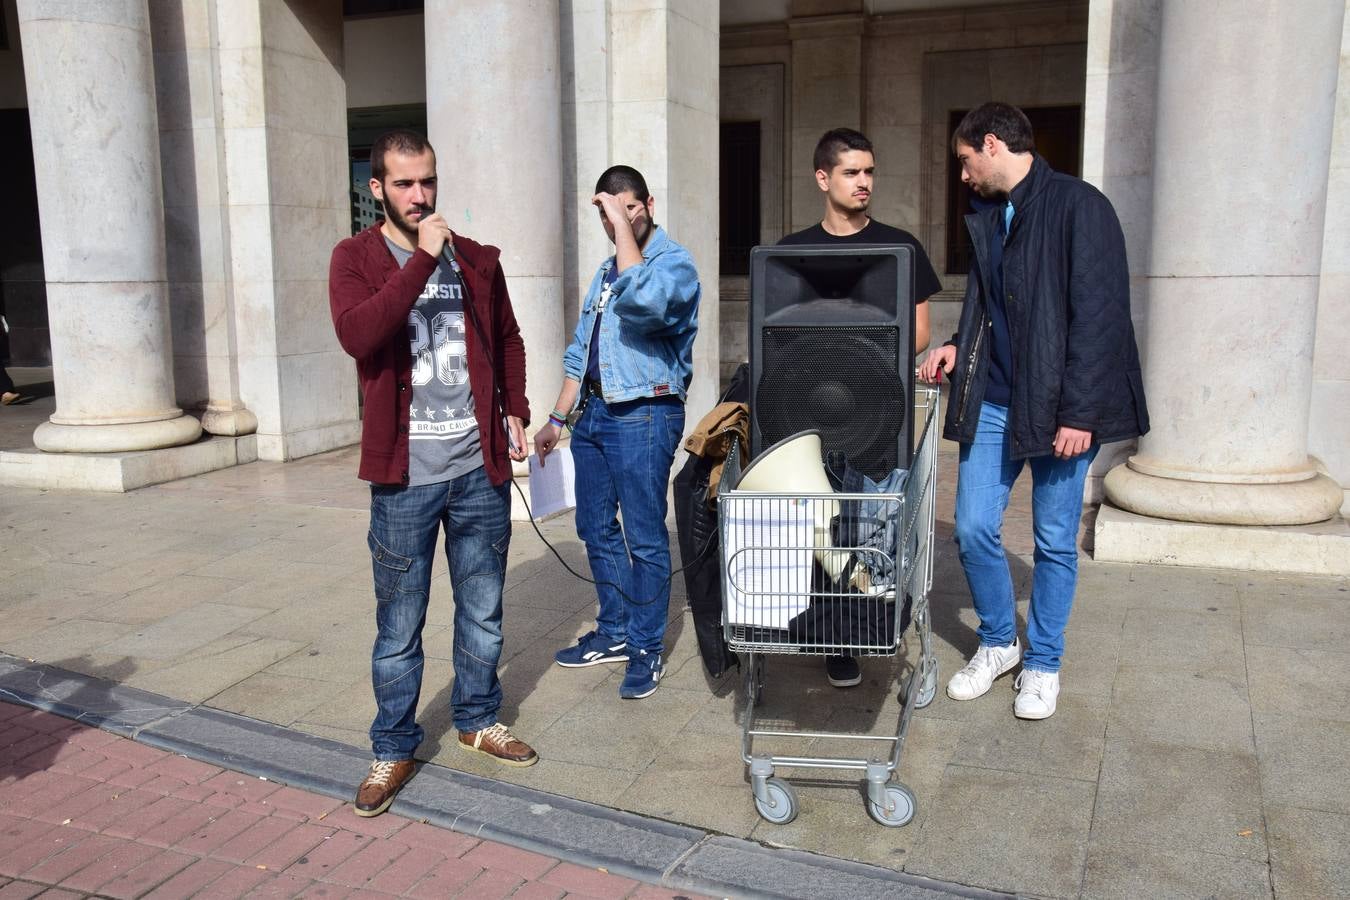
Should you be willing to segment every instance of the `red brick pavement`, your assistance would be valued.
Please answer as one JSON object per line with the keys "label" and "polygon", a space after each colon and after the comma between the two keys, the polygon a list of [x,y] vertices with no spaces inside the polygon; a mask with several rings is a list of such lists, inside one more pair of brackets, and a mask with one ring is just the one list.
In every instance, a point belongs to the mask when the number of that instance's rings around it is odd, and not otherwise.
{"label": "red brick pavement", "polygon": [[687,896],[583,866],[387,814],[370,820],[355,817],[348,804],[178,756],[43,712],[0,701],[0,898],[166,898],[304,897],[343,898],[389,897],[638,898],[649,900]]}

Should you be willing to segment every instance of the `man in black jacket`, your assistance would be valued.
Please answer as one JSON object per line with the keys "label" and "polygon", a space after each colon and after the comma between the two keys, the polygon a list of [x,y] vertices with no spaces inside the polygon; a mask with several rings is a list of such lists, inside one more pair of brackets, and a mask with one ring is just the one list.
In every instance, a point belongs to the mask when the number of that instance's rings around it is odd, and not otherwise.
{"label": "man in black jacket", "polygon": [[[1085,477],[1100,444],[1139,436],[1149,430],[1137,349],[1130,316],[1128,275],[1123,234],[1110,202],[1091,185],[1052,170],[1035,152],[1031,124],[1018,108],[989,102],[967,114],[953,135],[953,148],[962,166],[962,180],[992,205],[965,218],[976,250],[957,336],[924,359],[920,377],[933,382],[941,369],[952,376],[944,436],[961,444],[954,532],[980,624],[980,648],[947,685],[948,696],[963,701],[984,695],[1000,675],[1022,664],[1014,713],[1022,719],[1046,719],[1055,712],[1064,635],[1076,585],[1078,529]],[[1011,488],[1026,463],[1032,471],[1035,550],[1025,658],[1016,634],[1015,595],[999,531]]]}

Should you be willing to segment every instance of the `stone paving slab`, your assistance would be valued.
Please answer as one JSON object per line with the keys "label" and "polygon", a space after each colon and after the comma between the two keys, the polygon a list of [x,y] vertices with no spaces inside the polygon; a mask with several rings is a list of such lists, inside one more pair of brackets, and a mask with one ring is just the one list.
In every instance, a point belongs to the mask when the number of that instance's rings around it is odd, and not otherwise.
{"label": "stone paving slab", "polygon": [[[663,898],[690,897],[689,884],[714,885],[715,864],[668,876],[680,887],[663,887],[549,854],[533,852],[476,835],[439,828],[393,812],[370,820],[355,817],[347,804],[249,774],[203,764],[40,711],[0,701],[0,897],[184,897],[211,896],[446,897],[463,889],[465,896],[505,895],[553,897]],[[154,777],[144,788],[129,789],[95,773],[91,761],[120,758],[133,760],[129,768]],[[935,898],[955,896],[943,890],[905,892],[905,886],[888,896]],[[48,735],[51,741],[36,746],[15,738],[25,733]],[[415,802],[400,802],[413,817],[423,812]],[[37,811],[53,809],[62,817],[39,817]],[[424,771],[404,792],[426,781]]]}
{"label": "stone paving slab", "polygon": [[[136,742],[22,704],[0,704],[0,897],[52,887],[116,897],[189,896],[237,891],[283,896],[345,888],[378,896],[514,895],[563,897],[690,897],[699,894],[744,897],[889,897],[907,900],[999,896],[804,853],[783,853],[689,828],[424,764],[386,815],[368,819],[355,816],[346,798],[367,767],[367,757],[349,746],[206,708],[189,709],[137,728]],[[106,684],[103,694],[140,701],[142,692]],[[54,706],[57,701],[28,696],[0,676],[0,684],[16,696]]]}
{"label": "stone paving slab", "polygon": [[[1101,563],[1084,554],[1067,640],[1060,713],[1044,723],[1020,723],[1012,717],[1011,673],[980,700],[957,704],[943,695],[916,716],[898,776],[918,792],[917,818],[899,831],[883,830],[868,818],[855,773],[797,770],[802,813],[786,827],[759,820],[739,758],[744,689],[738,673],[711,680],[699,661],[680,577],[675,578],[667,656],[669,681],[640,704],[618,702],[615,671],[558,669],[551,654],[590,626],[594,589],[570,577],[528,523],[515,524],[507,574],[503,716],[520,735],[548,750],[539,766],[505,772],[455,749],[448,709],[453,606],[442,559],[436,563],[426,640],[429,656],[419,715],[428,732],[420,754],[435,765],[751,841],[843,857],[908,873],[933,873],[982,888],[1073,896],[1204,894],[1210,884],[1227,884],[1241,897],[1260,872],[1284,896],[1350,895],[1350,879],[1325,834],[1343,834],[1350,804],[1344,754],[1350,645],[1350,581],[1338,579]],[[371,710],[368,665],[373,615],[365,540],[368,491],[355,477],[356,452],[343,450],[283,465],[260,462],[118,496],[4,488],[0,504],[0,649],[61,668],[303,731],[364,753]],[[826,686],[818,659],[772,660],[763,714],[784,726],[895,733],[898,685],[917,651],[909,635],[896,658],[865,660],[863,686],[844,692]],[[955,456],[945,444],[939,463],[937,542],[932,599],[935,650],[944,682],[976,647],[975,616],[951,540]],[[957,771],[1012,784],[1013,809],[1038,809],[1038,779],[1087,785],[1089,830],[1018,830],[965,809],[977,797]],[[1013,492],[1004,538],[1024,629],[1031,568],[1029,482],[1024,478]],[[1050,874],[940,854],[939,831],[968,846],[1038,856],[1049,841],[1057,860]],[[539,527],[569,565],[586,572],[584,551],[566,515]],[[0,414],[0,446],[14,444],[11,409]],[[1215,881],[1211,873],[1230,862],[1237,881]],[[1240,823],[1264,818],[1270,833],[1250,828]],[[198,621],[209,634],[180,627]]]}

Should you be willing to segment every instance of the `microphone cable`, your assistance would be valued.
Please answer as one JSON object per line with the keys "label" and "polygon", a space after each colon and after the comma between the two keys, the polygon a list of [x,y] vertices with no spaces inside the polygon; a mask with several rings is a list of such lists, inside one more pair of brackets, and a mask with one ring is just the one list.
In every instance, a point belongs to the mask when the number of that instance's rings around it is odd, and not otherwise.
{"label": "microphone cable", "polygon": [[[534,532],[569,574],[581,581],[597,586],[608,586],[613,588],[629,603],[634,606],[654,605],[673,583],[674,575],[683,572],[701,560],[718,540],[718,531],[714,530],[697,554],[685,565],[671,571],[654,597],[646,601],[634,599],[617,583],[592,579],[577,572],[565,561],[559,552],[543,534],[531,511],[523,490],[513,476],[511,480],[524,505]],[[493,394],[507,431],[508,446],[514,442],[507,417],[505,400],[498,380],[495,362],[490,352],[487,339],[473,312],[471,299],[463,304],[465,313],[478,338],[492,374]],[[448,238],[441,254],[458,278],[463,282],[462,270],[458,263],[451,242]],[[520,448],[526,451],[528,460],[528,448]],[[573,428],[568,424],[569,434]]]}

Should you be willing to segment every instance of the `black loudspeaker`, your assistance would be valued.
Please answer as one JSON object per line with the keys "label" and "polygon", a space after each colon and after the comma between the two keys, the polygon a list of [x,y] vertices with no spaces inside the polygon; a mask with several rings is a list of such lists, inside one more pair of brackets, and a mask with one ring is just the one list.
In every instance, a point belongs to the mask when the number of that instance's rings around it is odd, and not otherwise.
{"label": "black loudspeaker", "polygon": [[912,441],[914,349],[913,250],[907,246],[838,248],[791,246],[756,247],[751,251],[749,337],[752,451],[757,453],[804,429],[820,430],[824,452],[843,451],[852,466],[875,480],[910,464]]}

